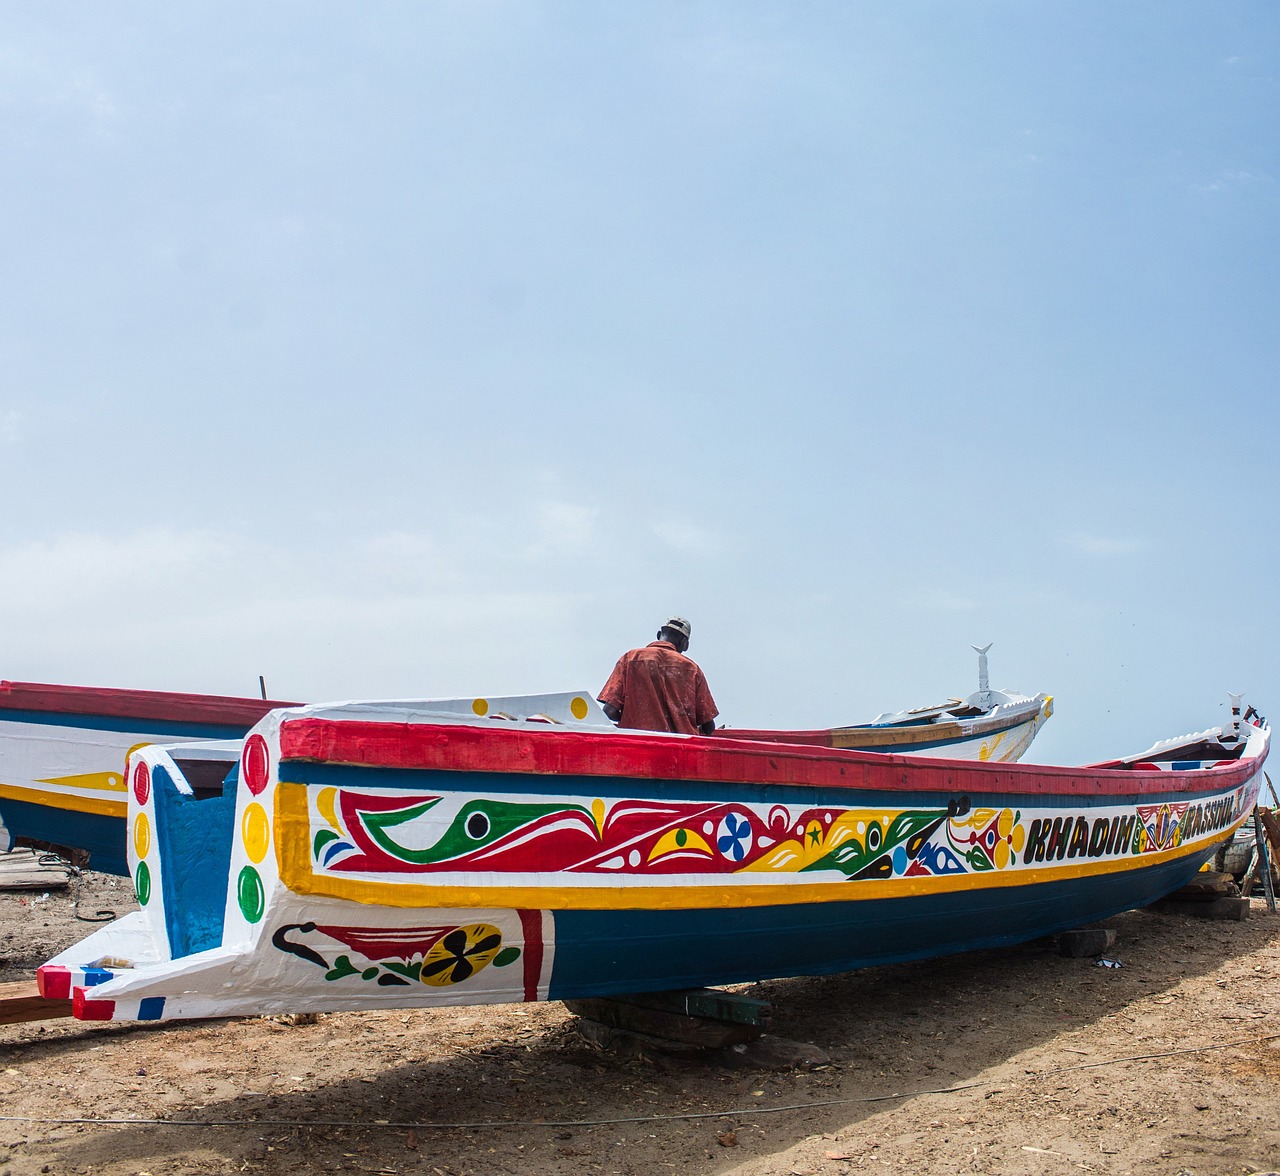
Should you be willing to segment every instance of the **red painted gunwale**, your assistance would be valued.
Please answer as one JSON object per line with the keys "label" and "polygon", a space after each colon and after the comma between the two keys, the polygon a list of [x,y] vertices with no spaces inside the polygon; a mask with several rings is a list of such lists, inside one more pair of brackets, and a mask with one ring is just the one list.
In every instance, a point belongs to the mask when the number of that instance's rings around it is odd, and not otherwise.
{"label": "red painted gunwale", "polygon": [[732,748],[714,736],[680,738],[614,733],[539,731],[470,726],[286,717],[280,729],[280,754],[284,760],[331,762],[361,766],[454,771],[671,780],[759,785],[780,784],[846,789],[981,794],[1099,796],[1216,792],[1243,784],[1259,771],[1266,756],[1180,772],[1094,766],[1077,768],[1023,764],[995,765],[824,748],[734,742]]}
{"label": "red painted gunwale", "polygon": [[247,698],[152,691],[0,681],[0,718],[5,710],[15,710],[142,720],[220,724],[248,728],[257,722],[271,709],[298,705],[294,703]]}

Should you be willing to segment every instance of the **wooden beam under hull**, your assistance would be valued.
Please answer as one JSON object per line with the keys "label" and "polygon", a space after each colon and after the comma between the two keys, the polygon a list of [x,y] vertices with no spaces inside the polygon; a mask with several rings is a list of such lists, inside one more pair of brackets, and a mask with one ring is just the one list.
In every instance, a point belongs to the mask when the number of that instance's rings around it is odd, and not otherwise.
{"label": "wooden beam under hull", "polygon": [[0,983],[0,1025],[14,1024],[72,1016],[71,1000],[47,999],[39,994],[35,980]]}

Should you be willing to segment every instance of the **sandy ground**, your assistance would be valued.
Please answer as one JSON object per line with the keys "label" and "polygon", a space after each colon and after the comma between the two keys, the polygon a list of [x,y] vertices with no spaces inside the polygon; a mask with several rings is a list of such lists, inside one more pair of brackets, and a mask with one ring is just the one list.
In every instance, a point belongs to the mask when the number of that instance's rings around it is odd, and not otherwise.
{"label": "sandy ground", "polygon": [[[1249,920],[1227,924],[1147,911],[1116,917],[1118,970],[1057,956],[1049,942],[827,978],[768,982],[750,991],[773,1001],[775,1035],[820,1046],[832,1061],[816,1071],[775,1073],[733,1067],[725,1061],[616,1056],[586,1043],[562,1004],[323,1016],[311,1023],[248,1019],[144,1027],[87,1025],[64,1020],[0,1028],[0,1173],[373,1173],[662,1173],[824,1176],[910,1168],[917,1172],[1243,1174],[1280,1169],[1280,1021],[1272,1015],[1280,995],[1279,918],[1255,899]],[[0,894],[0,981],[23,979],[50,954],[93,929],[73,918],[71,895]],[[127,883],[90,874],[80,904],[81,913],[132,908]],[[58,1119],[101,1118],[235,1121],[229,1126],[67,1123]]]}

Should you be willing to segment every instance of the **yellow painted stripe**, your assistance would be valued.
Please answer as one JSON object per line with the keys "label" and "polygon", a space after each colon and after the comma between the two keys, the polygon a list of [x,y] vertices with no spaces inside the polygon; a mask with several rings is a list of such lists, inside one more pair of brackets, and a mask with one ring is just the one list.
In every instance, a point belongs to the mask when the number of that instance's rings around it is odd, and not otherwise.
{"label": "yellow painted stripe", "polygon": [[65,793],[49,792],[28,787],[0,784],[0,799],[10,799],[62,810],[126,819],[128,808],[127,801],[119,801],[93,797],[81,797]]}
{"label": "yellow painted stripe", "polygon": [[330,897],[384,907],[503,908],[555,910],[704,909],[737,908],[937,895],[954,891],[1002,888],[1071,880],[1158,865],[1192,853],[1224,839],[1237,825],[1168,851],[1099,862],[1076,862],[1061,866],[915,878],[807,882],[794,873],[777,882],[762,883],[760,874],[751,874],[750,881],[671,886],[621,885],[621,878],[596,886],[465,886],[346,878],[312,872],[309,848],[310,828],[305,785],[277,786],[275,801],[275,841],[282,882],[294,893]]}
{"label": "yellow painted stripe", "polygon": [[121,771],[115,772],[100,772],[54,778],[40,779],[35,782],[63,787],[127,793],[127,786]]}

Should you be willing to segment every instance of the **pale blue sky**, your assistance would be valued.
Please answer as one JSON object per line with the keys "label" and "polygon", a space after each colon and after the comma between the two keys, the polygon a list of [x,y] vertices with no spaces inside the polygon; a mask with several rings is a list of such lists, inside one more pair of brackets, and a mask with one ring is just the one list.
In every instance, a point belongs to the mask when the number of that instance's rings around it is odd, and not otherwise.
{"label": "pale blue sky", "polygon": [[325,699],[599,688],[620,650],[648,639],[666,612],[686,614],[725,721],[738,725],[829,725],[971,690],[975,645],[992,641],[992,684],[1055,693],[1059,708],[1030,758],[1071,762],[1118,754],[1220,719],[1228,688],[1280,716],[1274,442],[1280,342],[1280,10],[1272,3],[483,3],[26,4],[0,0],[0,440],[8,509],[0,517],[0,677],[235,693]]}

